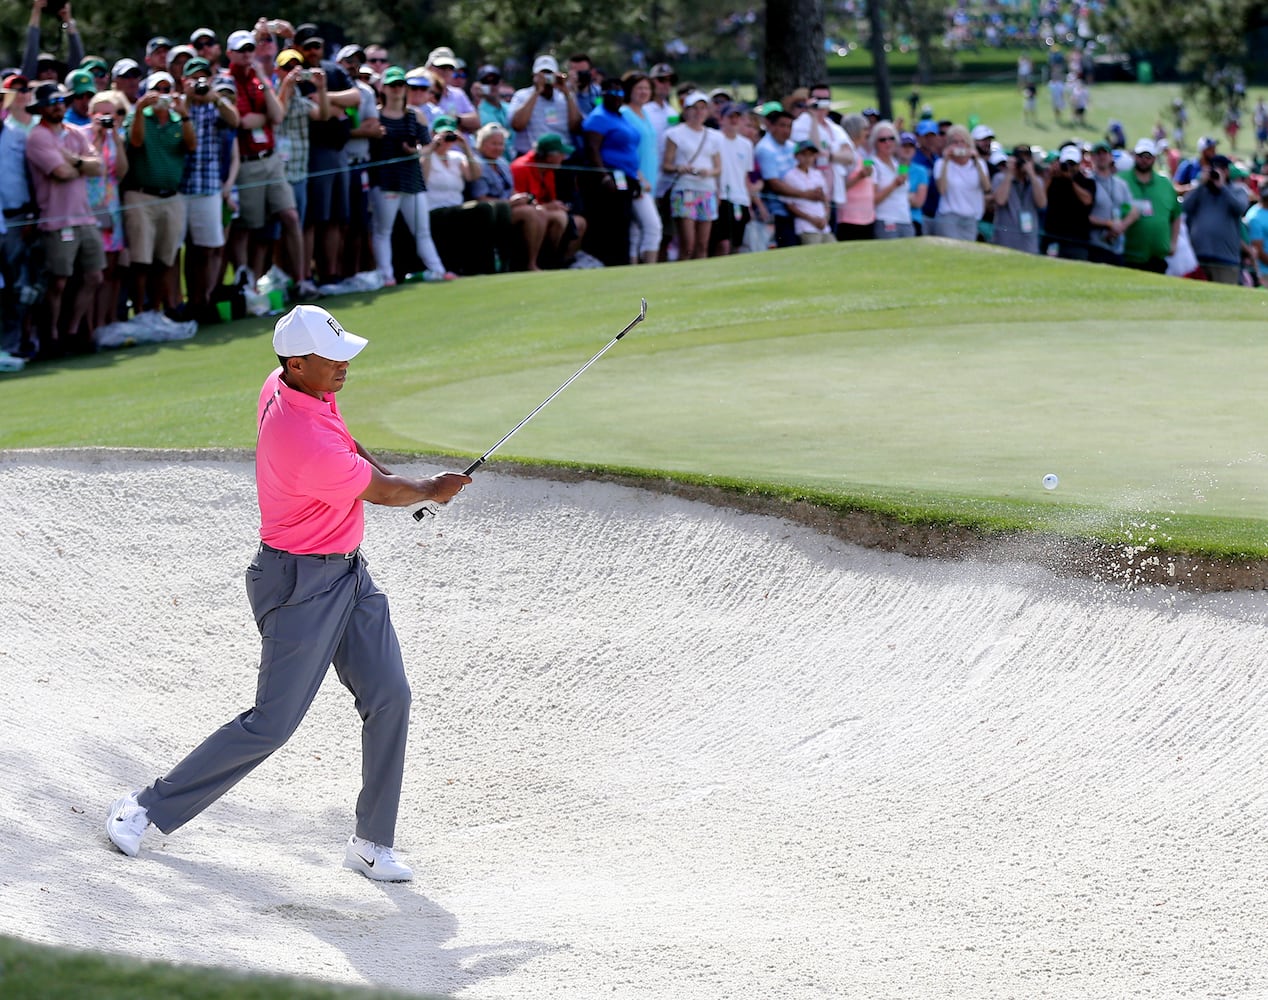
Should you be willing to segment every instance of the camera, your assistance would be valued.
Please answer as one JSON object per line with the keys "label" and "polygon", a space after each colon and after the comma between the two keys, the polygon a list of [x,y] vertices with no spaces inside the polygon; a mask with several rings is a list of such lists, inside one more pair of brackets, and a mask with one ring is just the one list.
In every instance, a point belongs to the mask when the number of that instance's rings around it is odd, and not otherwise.
{"label": "camera", "polygon": [[204,79],[200,79],[196,81],[193,89],[195,94],[202,96],[206,96],[210,91],[210,85],[208,81]]}
{"label": "camera", "polygon": [[298,80],[305,82],[310,82],[312,79],[312,69],[302,69],[299,73]]}
{"label": "camera", "polygon": [[114,117],[111,115],[102,115],[97,118],[97,124],[103,128],[109,129],[114,127]]}
{"label": "camera", "polygon": [[171,100],[170,96],[164,95],[158,98],[156,103],[159,108],[170,108]]}
{"label": "camera", "polygon": [[590,88],[593,79],[591,70],[578,70],[577,75],[577,84],[580,89]]}
{"label": "camera", "polygon": [[831,103],[830,99],[822,98],[814,99],[809,102],[809,107],[816,109],[831,109]]}
{"label": "camera", "polygon": [[458,141],[458,135],[453,132],[444,132],[440,137],[441,141],[446,142],[454,142]]}

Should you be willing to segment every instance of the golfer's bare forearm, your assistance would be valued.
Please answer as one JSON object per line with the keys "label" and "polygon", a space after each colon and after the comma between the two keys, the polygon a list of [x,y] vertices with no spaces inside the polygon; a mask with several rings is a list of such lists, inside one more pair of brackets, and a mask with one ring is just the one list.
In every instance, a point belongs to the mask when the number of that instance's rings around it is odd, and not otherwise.
{"label": "golfer's bare forearm", "polygon": [[465,484],[471,482],[470,477],[456,473],[443,473],[425,479],[413,479],[393,474],[385,474],[375,467],[372,473],[372,480],[359,498],[378,505],[399,507],[430,501],[445,503],[458,493]]}

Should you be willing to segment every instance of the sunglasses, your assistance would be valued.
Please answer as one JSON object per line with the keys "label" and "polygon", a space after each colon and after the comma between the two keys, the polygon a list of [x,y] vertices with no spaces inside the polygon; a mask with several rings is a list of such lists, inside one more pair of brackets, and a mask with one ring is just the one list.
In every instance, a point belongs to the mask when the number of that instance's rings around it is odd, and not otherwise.
{"label": "sunglasses", "polygon": [[875,142],[892,142],[896,141],[896,137],[892,136],[882,136],[876,138]]}
{"label": "sunglasses", "polygon": [[241,46],[234,51],[250,54],[256,52],[256,46],[252,43],[248,43]]}
{"label": "sunglasses", "polygon": [[96,78],[103,78],[108,75],[107,71],[103,69],[91,69],[91,75]]}
{"label": "sunglasses", "polygon": [[324,48],[324,42],[320,41],[310,41],[303,44],[302,48],[306,51]]}
{"label": "sunglasses", "polygon": [[216,40],[203,37],[193,43],[193,47],[196,49],[201,49],[210,47],[217,44]]}
{"label": "sunglasses", "polygon": [[384,57],[372,57],[368,59],[368,63],[377,64],[384,64],[389,62],[388,58]]}
{"label": "sunglasses", "polygon": [[67,103],[66,98],[62,97],[53,97],[41,103],[45,106],[51,107],[62,106]]}

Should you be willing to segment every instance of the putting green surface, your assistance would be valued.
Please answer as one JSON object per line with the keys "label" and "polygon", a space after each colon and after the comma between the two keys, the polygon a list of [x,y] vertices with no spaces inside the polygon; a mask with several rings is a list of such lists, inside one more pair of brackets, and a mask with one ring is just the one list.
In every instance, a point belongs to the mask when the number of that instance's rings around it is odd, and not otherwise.
{"label": "putting green surface", "polygon": [[[808,248],[687,264],[475,279],[326,302],[348,328],[369,335],[372,344],[355,362],[340,405],[359,439],[372,448],[477,456],[487,449],[637,315],[640,296],[649,299],[648,318],[503,447],[497,457],[674,474],[809,494],[829,504],[994,527],[1031,527],[1116,538],[1151,530],[1156,545],[1217,552],[1268,552],[1268,465],[1258,413],[1268,346],[1262,334],[1268,298],[1261,293],[930,240]],[[90,444],[155,447],[252,446],[254,397],[270,361],[269,321],[205,330],[195,341],[46,365],[6,382],[1,406],[6,446]],[[1057,491],[1041,488],[1049,471],[1061,477]]]}

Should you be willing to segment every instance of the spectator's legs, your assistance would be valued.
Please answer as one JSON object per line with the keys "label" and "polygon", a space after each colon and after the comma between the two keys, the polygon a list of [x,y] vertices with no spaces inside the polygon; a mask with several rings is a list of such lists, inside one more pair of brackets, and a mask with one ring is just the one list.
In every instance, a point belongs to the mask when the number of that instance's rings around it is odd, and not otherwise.
{"label": "spectator's legs", "polygon": [[427,270],[444,274],[446,269],[431,236],[429,204],[425,193],[421,192],[416,194],[401,194],[401,211],[408,227],[415,239],[417,252]]}
{"label": "spectator's legs", "polygon": [[60,342],[60,321],[62,300],[69,280],[69,276],[52,275],[50,278],[46,295],[49,317],[48,339],[52,342]]}
{"label": "spectator's legs", "polygon": [[547,214],[534,205],[517,204],[512,207],[511,215],[512,223],[519,230],[526,256],[526,270],[539,271],[538,257],[547,233]]}
{"label": "spectator's legs", "polygon": [[662,237],[658,251],[657,260],[661,262],[669,261],[668,251],[674,235],[675,229],[671,211],[671,194],[667,192],[655,199],[658,213],[662,224]]}
{"label": "spectator's legs", "polygon": [[395,283],[392,256],[392,231],[401,206],[401,195],[397,192],[384,191],[377,187],[373,187],[370,194],[372,209],[372,234],[371,238],[376,268],[386,283]]}
{"label": "spectator's legs", "polygon": [[[75,296],[70,315],[70,320],[66,328],[69,340],[73,341],[79,334],[80,327],[90,316],[94,299],[103,281],[103,271],[99,268],[94,270],[83,272],[82,282]],[[90,338],[93,324],[89,323],[88,334]]]}
{"label": "spectator's legs", "polygon": [[106,265],[103,271],[103,279],[95,294],[90,325],[95,329],[115,321],[119,295],[121,290],[118,269],[119,252],[109,252],[106,256]]}
{"label": "spectator's legs", "polygon": [[23,321],[28,308],[21,301],[21,290],[24,264],[26,257],[26,225],[16,220],[10,223],[11,227],[0,239],[0,272],[3,276],[2,305],[0,309],[3,326],[0,336],[0,351],[15,356],[21,349]]}
{"label": "spectator's legs", "polygon": [[297,284],[302,280],[307,269],[304,262],[309,259],[303,255],[304,242],[298,212],[294,207],[280,212],[278,218],[282,228],[282,241],[286,250],[286,255],[290,261],[297,262],[289,273],[292,278]]}

